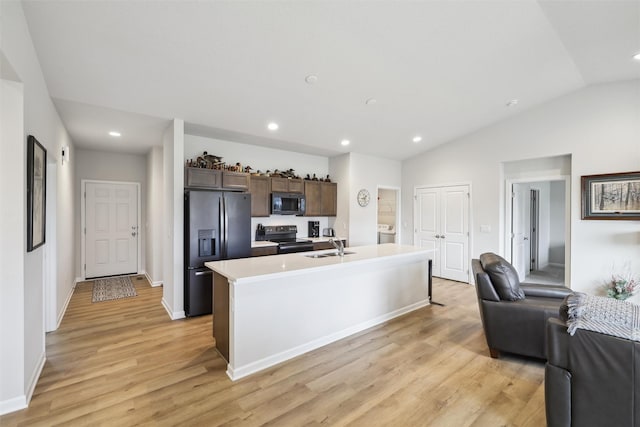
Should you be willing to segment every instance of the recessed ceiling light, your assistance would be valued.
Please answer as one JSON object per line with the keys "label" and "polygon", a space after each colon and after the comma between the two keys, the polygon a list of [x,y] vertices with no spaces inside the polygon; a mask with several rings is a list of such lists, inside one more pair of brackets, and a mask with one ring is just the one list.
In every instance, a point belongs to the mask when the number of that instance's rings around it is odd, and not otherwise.
{"label": "recessed ceiling light", "polygon": [[350,144],[350,141],[348,139],[344,139],[341,141],[341,145],[346,146]]}
{"label": "recessed ceiling light", "polygon": [[417,143],[421,141],[422,139],[422,137],[418,135],[416,136],[414,136],[412,140],[415,143]]}
{"label": "recessed ceiling light", "polygon": [[269,124],[268,122],[267,128],[272,131],[278,130],[279,126],[278,124],[274,122],[270,122]]}
{"label": "recessed ceiling light", "polygon": [[109,134],[110,136],[115,137],[120,137],[121,135],[121,133],[116,131],[110,131]]}
{"label": "recessed ceiling light", "polygon": [[305,77],[305,82],[309,84],[313,84],[317,82],[318,80],[318,79],[317,75],[309,75]]}
{"label": "recessed ceiling light", "polygon": [[513,99],[509,101],[506,104],[507,107],[513,107],[517,105],[519,101],[517,100],[519,99]]}
{"label": "recessed ceiling light", "polygon": [[633,57],[633,59],[638,60],[640,61],[640,52],[638,53],[636,53]]}
{"label": "recessed ceiling light", "polygon": [[374,98],[370,98],[365,101],[366,106],[367,105],[372,105],[376,103],[378,101]]}

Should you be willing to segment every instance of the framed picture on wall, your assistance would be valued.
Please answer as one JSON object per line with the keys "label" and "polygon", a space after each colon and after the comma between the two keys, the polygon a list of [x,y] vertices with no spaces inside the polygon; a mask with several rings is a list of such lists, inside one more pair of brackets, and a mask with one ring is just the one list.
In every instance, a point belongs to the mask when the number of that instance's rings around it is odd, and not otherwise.
{"label": "framed picture on wall", "polygon": [[27,144],[27,251],[29,252],[45,244],[46,218],[46,158],[47,154],[46,150],[37,140],[34,136],[29,134]]}
{"label": "framed picture on wall", "polygon": [[582,219],[589,220],[640,220],[640,172],[627,172],[625,173],[617,173],[585,176],[581,176],[582,200]]}

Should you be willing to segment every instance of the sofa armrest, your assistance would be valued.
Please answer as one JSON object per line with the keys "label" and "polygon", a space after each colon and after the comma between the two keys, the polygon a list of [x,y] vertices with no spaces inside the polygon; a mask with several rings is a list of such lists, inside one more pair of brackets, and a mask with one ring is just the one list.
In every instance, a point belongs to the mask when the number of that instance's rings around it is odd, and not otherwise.
{"label": "sofa armrest", "polygon": [[520,286],[524,292],[525,296],[542,297],[562,299],[571,294],[572,290],[564,286],[546,285],[527,283],[522,283]]}
{"label": "sofa armrest", "polygon": [[548,363],[545,368],[545,403],[547,427],[571,427],[571,410],[572,406],[571,397],[571,373],[566,370]]}
{"label": "sofa armrest", "polygon": [[565,369],[569,370],[569,357],[568,340],[569,336],[567,330],[567,326],[565,322],[557,318],[548,318],[546,328],[547,352],[547,360],[549,364]]}

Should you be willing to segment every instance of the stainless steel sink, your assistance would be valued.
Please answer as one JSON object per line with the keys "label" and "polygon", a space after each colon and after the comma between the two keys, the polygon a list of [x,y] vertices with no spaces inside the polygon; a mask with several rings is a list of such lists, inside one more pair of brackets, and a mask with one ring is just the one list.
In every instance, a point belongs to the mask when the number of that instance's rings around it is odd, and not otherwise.
{"label": "stainless steel sink", "polygon": [[305,257],[312,258],[323,258],[328,257],[331,255],[329,254],[306,254]]}
{"label": "stainless steel sink", "polygon": [[[340,255],[336,252],[331,252],[333,253],[328,253],[325,255],[330,256],[338,256]],[[356,252],[346,251],[342,254],[344,255],[348,255],[353,254]]]}
{"label": "stainless steel sink", "polygon": [[[315,253],[303,255],[306,257],[313,258],[322,258],[339,256],[340,255],[336,252],[331,252],[327,253]],[[348,255],[353,254],[356,252],[346,251],[345,250],[344,255]]]}

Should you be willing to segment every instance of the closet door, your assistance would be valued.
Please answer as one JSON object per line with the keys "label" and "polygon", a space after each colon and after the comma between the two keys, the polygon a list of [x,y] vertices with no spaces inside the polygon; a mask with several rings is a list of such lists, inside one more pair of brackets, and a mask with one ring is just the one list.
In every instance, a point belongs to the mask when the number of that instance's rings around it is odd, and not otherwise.
{"label": "closet door", "polygon": [[454,187],[444,187],[440,189],[441,210],[440,227],[440,269],[441,277],[453,280],[465,282],[469,282],[469,261],[468,256],[469,234],[469,186],[456,186]]}
{"label": "closet door", "polygon": [[414,200],[415,206],[415,226],[414,245],[436,251],[433,253],[433,276],[441,277],[440,264],[440,236],[439,232],[440,226],[440,190],[437,188],[417,188],[416,195]]}
{"label": "closet door", "polygon": [[433,276],[469,283],[469,185],[461,186],[425,187],[416,189],[415,202],[415,230],[414,241],[417,246],[435,250],[433,261]]}

